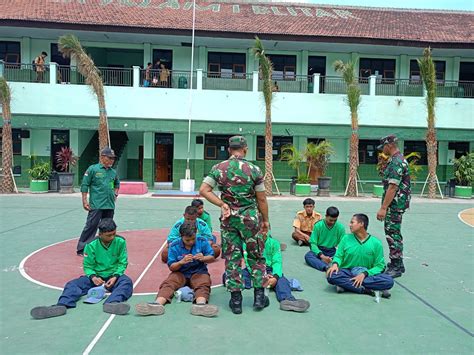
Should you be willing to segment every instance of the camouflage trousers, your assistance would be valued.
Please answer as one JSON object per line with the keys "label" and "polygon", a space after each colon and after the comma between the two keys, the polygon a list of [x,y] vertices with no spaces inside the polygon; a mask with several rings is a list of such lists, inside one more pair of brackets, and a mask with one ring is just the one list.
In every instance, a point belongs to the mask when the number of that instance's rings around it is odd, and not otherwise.
{"label": "camouflage trousers", "polygon": [[404,211],[401,211],[388,208],[386,216],[384,222],[384,227],[386,238],[389,248],[389,255],[390,261],[392,265],[397,266],[402,263],[403,259],[403,238],[401,232],[401,228],[402,218]]}
{"label": "camouflage trousers", "polygon": [[252,282],[255,288],[263,287],[264,278],[266,278],[266,269],[265,260],[263,254],[265,242],[262,234],[259,233],[260,227],[260,222],[259,213],[255,210],[249,210],[243,215],[232,215],[227,219],[221,221],[221,233],[223,257],[225,259],[226,269],[227,288],[230,292],[244,290],[244,285],[241,266],[244,250],[242,245],[246,244],[247,259],[250,270]]}

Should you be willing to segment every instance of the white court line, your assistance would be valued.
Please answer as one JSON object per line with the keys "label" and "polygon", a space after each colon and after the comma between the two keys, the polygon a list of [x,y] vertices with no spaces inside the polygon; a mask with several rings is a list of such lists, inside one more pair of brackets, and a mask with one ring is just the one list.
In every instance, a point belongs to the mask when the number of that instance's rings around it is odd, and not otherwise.
{"label": "white court line", "polygon": [[[84,351],[82,355],[88,355],[93,348],[107,329],[115,317],[116,315],[114,314],[113,313],[102,327],[94,338]],[[167,243],[166,239],[163,244],[154,256],[135,282],[133,286],[134,290],[138,284],[142,279],[146,273],[150,268]]]}
{"label": "white court line", "polygon": [[43,250],[50,247],[72,240],[76,240],[78,238],[76,237],[75,237],[48,245],[35,251],[34,251],[28,255],[20,262],[19,269],[21,275],[28,280],[38,285],[62,291],[64,289],[63,288],[46,284],[42,282],[32,278],[30,275],[28,275],[24,268],[24,266],[26,262],[30,257]]}
{"label": "white court line", "polygon": [[462,222],[472,228],[474,228],[474,226],[463,220],[461,216],[462,213],[472,209],[473,208],[470,208],[463,210],[458,213],[458,217],[460,220]]}
{"label": "white court line", "polygon": [[[24,266],[28,259],[39,252],[47,248],[63,243],[73,240],[77,240],[78,237],[75,237],[48,245],[32,252],[28,255],[20,262],[19,269],[21,275],[26,279],[31,282],[44,287],[56,290],[63,291],[64,288],[44,283],[31,277],[24,268]],[[134,293],[134,296],[154,295],[157,292],[150,292],[148,293]],[[137,230],[125,230],[121,232],[132,232]],[[153,229],[143,229],[142,231],[147,231]],[[120,231],[118,234],[120,235]]]}

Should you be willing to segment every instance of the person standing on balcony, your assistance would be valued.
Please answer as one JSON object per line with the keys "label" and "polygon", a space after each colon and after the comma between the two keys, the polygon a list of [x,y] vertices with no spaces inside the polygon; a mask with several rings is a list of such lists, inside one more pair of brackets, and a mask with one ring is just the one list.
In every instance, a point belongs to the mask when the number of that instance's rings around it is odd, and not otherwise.
{"label": "person standing on balcony", "polygon": [[[120,183],[117,173],[112,167],[115,160],[115,155],[113,150],[107,147],[100,152],[100,162],[89,167],[85,172],[81,186],[82,199],[83,207],[88,213],[86,224],[82,232],[77,245],[77,256],[84,256],[84,249],[87,244],[94,240],[97,230],[100,221],[105,218],[113,218],[114,215],[115,203],[119,191]],[[88,193],[90,194],[88,201]]]}
{"label": "person standing on balcony", "polygon": [[160,86],[163,87],[169,87],[169,80],[170,72],[166,67],[164,63],[161,63],[160,66],[160,71],[159,75],[160,81]]}
{"label": "person standing on balcony", "polygon": [[34,62],[34,66],[36,73],[36,82],[43,82],[44,78],[45,66],[45,58],[47,57],[47,53],[43,51],[40,55],[35,58]]}
{"label": "person standing on balcony", "polygon": [[152,64],[153,63],[149,62],[145,70],[145,75],[143,83],[144,88],[145,87],[149,87],[151,82],[151,76]]}
{"label": "person standing on balcony", "polygon": [[[251,270],[251,274],[254,291],[254,310],[261,310],[268,305],[268,298],[265,297],[263,285],[267,277],[265,259],[263,254],[265,243],[264,236],[269,232],[269,225],[268,206],[265,193],[264,178],[260,168],[245,159],[248,149],[246,139],[242,136],[234,136],[229,139],[229,159],[214,165],[207,177],[203,181],[199,191],[201,195],[213,204],[221,208],[221,226],[222,250],[226,263],[226,269],[227,289],[232,293],[229,305],[234,314],[242,313],[242,292],[244,285],[241,264],[243,253],[243,245],[246,245],[248,263]],[[220,198],[214,194],[213,189],[217,187],[221,192]]]}
{"label": "person standing on balcony", "polygon": [[403,238],[401,232],[401,226],[403,213],[409,208],[411,196],[411,185],[409,167],[408,162],[400,152],[397,143],[398,138],[394,134],[381,138],[378,148],[386,155],[391,157],[385,170],[383,179],[384,191],[382,198],[382,205],[377,214],[377,219],[384,222],[384,226],[386,237],[389,247],[389,251],[390,263],[388,263],[386,273],[394,278],[400,277],[406,271],[403,262]]}

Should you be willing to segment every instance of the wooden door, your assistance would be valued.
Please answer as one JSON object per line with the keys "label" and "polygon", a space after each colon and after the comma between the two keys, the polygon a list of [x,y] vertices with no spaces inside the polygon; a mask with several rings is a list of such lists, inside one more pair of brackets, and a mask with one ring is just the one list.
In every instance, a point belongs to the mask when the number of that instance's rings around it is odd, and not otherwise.
{"label": "wooden door", "polygon": [[170,153],[169,148],[173,146],[161,144],[156,144],[155,153],[155,168],[156,166],[155,175],[155,180],[158,182],[169,182],[170,171],[169,162],[169,155]]}

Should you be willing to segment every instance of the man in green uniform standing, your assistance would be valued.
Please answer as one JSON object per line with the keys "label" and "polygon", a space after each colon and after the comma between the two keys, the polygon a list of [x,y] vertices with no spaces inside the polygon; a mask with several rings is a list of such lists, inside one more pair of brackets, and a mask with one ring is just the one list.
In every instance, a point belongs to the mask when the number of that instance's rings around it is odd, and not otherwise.
{"label": "man in green uniform standing", "polygon": [[384,222],[384,228],[389,248],[389,252],[390,262],[387,266],[386,273],[394,278],[399,277],[406,271],[403,262],[403,238],[401,232],[401,226],[403,214],[409,206],[411,197],[411,187],[409,167],[408,162],[400,152],[397,145],[397,137],[394,135],[388,135],[380,140],[379,150],[383,150],[384,154],[391,157],[385,170],[383,179],[384,191],[382,198],[382,205],[377,214],[377,219]]}
{"label": "man in green uniform standing", "polygon": [[99,222],[104,218],[114,218],[115,201],[119,191],[120,182],[116,172],[112,167],[115,160],[115,155],[112,149],[105,147],[100,154],[100,163],[92,165],[85,172],[81,186],[82,199],[83,207],[88,213],[86,224],[82,232],[77,245],[77,256],[83,256],[85,245],[93,240],[96,234]]}
{"label": "man in green uniform standing", "polygon": [[[214,166],[200,187],[200,194],[210,202],[220,207],[222,212],[221,221],[222,250],[226,263],[226,269],[227,287],[231,294],[229,305],[234,314],[240,314],[242,310],[242,296],[241,291],[244,287],[242,276],[241,262],[243,255],[243,244],[246,244],[248,265],[251,269],[251,275],[254,288],[254,302],[253,306],[255,310],[261,310],[268,305],[265,299],[263,280],[266,275],[266,267],[263,252],[265,243],[264,238],[268,231],[269,227],[268,207],[265,192],[263,175],[259,167],[249,162],[245,158],[248,149],[246,139],[242,136],[234,136],[229,139],[229,150],[230,158]],[[221,198],[217,197],[212,191],[217,186],[221,192]]]}

